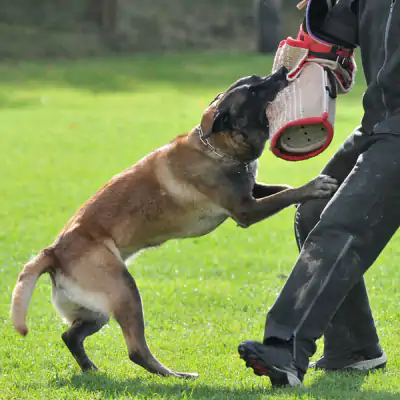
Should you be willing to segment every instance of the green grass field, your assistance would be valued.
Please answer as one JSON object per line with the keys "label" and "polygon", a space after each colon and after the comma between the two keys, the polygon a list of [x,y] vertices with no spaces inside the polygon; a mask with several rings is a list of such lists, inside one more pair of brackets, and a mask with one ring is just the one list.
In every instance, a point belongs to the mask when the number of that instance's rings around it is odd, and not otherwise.
{"label": "green grass field", "polygon": [[[255,376],[237,356],[237,345],[244,339],[262,339],[265,315],[273,303],[293,265],[297,255],[293,234],[294,207],[246,230],[237,228],[231,220],[204,238],[169,242],[162,247],[143,254],[128,268],[139,284],[144,304],[148,342],[155,356],[172,369],[197,372],[201,375],[195,382],[153,376],[129,361],[121,331],[114,321],[86,341],[88,353],[99,368],[99,373],[83,375],[59,337],[66,328],[51,306],[50,281],[47,275],[39,280],[28,314],[29,336],[20,338],[12,328],[9,313],[11,292],[22,265],[42,248],[48,245],[78,207],[100,186],[116,173],[132,164],[149,152],[198,123],[202,110],[212,98],[240,76],[256,73],[265,74],[271,69],[271,59],[249,54],[187,54],[102,60],[42,62],[0,64],[0,166],[2,193],[0,200],[0,399],[364,399],[400,399],[400,352],[398,344],[400,339],[399,236],[395,237],[366,277],[381,341],[390,359],[387,370],[369,375],[326,374],[310,371],[301,389],[272,390],[268,379]],[[329,157],[360,120],[363,80],[360,73],[353,93],[340,98],[334,142],[325,153],[315,159],[299,163],[279,161],[268,151],[262,156],[259,178],[268,183],[302,184],[317,174]],[[322,353],[321,341],[315,358]]]}

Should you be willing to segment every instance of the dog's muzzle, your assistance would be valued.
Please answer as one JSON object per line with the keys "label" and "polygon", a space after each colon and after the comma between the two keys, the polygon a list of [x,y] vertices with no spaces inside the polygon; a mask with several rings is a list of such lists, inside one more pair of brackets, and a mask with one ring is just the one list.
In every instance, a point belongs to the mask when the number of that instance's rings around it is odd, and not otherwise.
{"label": "dog's muzzle", "polygon": [[273,73],[284,65],[289,71],[287,78],[290,84],[279,93],[273,102],[268,105],[266,112],[269,123],[271,151],[278,157],[290,161],[300,161],[319,155],[330,145],[334,134],[334,124],[336,116],[336,95],[349,92],[353,88],[356,66],[352,52],[336,46],[318,42],[301,29],[297,39],[289,38],[281,42],[275,57],[273,68]]}

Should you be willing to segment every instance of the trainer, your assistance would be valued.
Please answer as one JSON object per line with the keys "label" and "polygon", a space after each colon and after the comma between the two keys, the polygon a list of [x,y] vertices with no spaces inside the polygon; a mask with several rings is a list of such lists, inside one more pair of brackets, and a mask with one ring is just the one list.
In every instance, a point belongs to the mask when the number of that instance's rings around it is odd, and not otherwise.
{"label": "trainer", "polygon": [[309,366],[309,358],[316,352],[316,340],[325,335],[324,355],[314,366],[324,370],[359,369],[367,370],[384,366],[387,359],[380,345],[369,303],[363,276],[385,247],[399,226],[400,218],[400,3],[395,0],[309,0],[303,29],[320,40],[352,49],[359,45],[367,87],[363,99],[364,115],[360,125],[348,138],[324,168],[323,173],[338,179],[342,185],[330,201],[313,200],[298,206],[295,220],[296,240],[301,251],[298,259],[277,300],[267,315],[263,342],[245,341],[239,345],[239,353],[256,374],[269,376],[273,386],[284,385],[296,386],[301,384]]}

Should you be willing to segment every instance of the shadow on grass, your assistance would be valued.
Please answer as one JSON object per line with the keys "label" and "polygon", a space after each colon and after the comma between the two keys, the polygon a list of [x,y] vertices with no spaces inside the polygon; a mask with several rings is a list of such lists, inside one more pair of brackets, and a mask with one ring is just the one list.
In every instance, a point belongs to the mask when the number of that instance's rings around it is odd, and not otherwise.
{"label": "shadow on grass", "polygon": [[255,396],[265,394],[265,389],[259,388],[250,388],[246,389],[230,388],[218,386],[211,386],[201,383],[200,381],[180,380],[173,378],[164,378],[155,376],[150,379],[143,380],[141,377],[135,377],[120,381],[111,378],[105,374],[96,372],[96,374],[84,374],[72,376],[70,380],[53,380],[52,386],[58,388],[66,386],[84,390],[88,392],[106,392],[108,398],[110,396],[117,398],[121,396],[132,396],[139,395],[144,398],[152,398],[159,396],[170,398],[174,397],[192,399],[232,399],[236,398],[241,399]]}
{"label": "shadow on grass", "polygon": [[113,379],[103,373],[74,375],[70,379],[54,380],[50,385],[56,388],[71,387],[91,392],[106,392],[107,396],[133,396],[138,395],[145,397],[162,396],[168,398],[174,397],[191,399],[239,399],[268,397],[272,396],[276,398],[289,394],[297,395],[302,398],[323,399],[347,400],[358,398],[365,400],[399,400],[400,393],[389,393],[382,391],[359,391],[365,380],[366,374],[361,373],[337,374],[323,374],[314,381],[311,386],[292,389],[276,389],[259,387],[239,388],[232,388],[215,385],[211,386],[197,381],[193,386],[192,381],[177,380],[173,383],[168,379],[175,379],[155,377],[150,380],[143,380],[139,377],[121,381]]}
{"label": "shadow on grass", "polygon": [[337,400],[363,399],[364,400],[394,400],[400,398],[400,393],[392,393],[383,391],[366,389],[367,390],[360,390],[369,374],[382,374],[382,371],[374,372],[355,372],[341,373],[323,373],[315,379],[311,385],[305,388],[305,391],[314,399],[326,399],[331,398]]}
{"label": "shadow on grass", "polygon": [[102,92],[129,92],[149,86],[165,85],[181,88],[189,87],[194,88],[215,87],[222,88],[229,85],[241,76],[253,74],[268,74],[271,69],[272,58],[257,54],[231,53],[184,53],[178,54],[140,55],[133,57],[96,59],[68,60],[26,62],[0,63],[0,89],[8,86],[37,87],[70,87],[86,90],[97,93]]}

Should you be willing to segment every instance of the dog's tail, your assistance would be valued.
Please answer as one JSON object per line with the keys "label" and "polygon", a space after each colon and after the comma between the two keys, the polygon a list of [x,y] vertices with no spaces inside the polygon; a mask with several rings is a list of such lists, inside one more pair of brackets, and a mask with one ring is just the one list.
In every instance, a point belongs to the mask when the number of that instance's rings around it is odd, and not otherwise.
{"label": "dog's tail", "polygon": [[14,289],[12,296],[11,315],[15,329],[22,335],[26,336],[28,332],[26,324],[26,316],[30,300],[38,278],[44,272],[54,265],[55,259],[51,251],[46,249],[41,251],[36,257],[25,265],[22,271],[19,275],[18,280]]}

